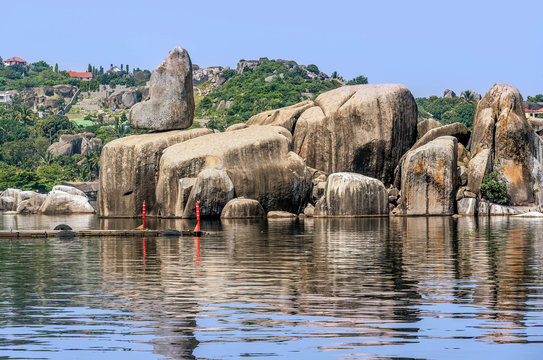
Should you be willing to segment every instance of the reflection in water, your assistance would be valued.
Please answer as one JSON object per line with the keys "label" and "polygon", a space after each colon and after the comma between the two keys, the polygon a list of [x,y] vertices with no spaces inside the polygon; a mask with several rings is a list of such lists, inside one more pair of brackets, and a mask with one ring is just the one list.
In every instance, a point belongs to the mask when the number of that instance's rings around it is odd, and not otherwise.
{"label": "reflection in water", "polygon": [[[0,241],[0,311],[6,315],[0,322],[0,352],[10,357],[37,358],[62,358],[63,352],[72,351],[75,358],[87,354],[91,358],[98,351],[128,351],[129,358],[207,359],[272,356],[287,358],[482,358],[533,358],[543,339],[542,292],[543,249],[538,234],[543,228],[539,221],[506,217],[488,218],[415,217],[411,218],[317,219],[279,221],[235,220],[204,222],[202,226],[210,234],[202,238],[163,238],[52,240]],[[184,220],[157,221],[152,226],[183,229],[194,227],[193,222]],[[102,220],[91,223],[98,227],[126,227],[130,219]]]}

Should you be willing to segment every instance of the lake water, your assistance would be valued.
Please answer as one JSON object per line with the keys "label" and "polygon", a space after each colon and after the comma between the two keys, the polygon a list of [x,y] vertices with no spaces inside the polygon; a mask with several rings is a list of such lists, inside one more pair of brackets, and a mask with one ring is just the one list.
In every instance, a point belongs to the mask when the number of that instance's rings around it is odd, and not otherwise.
{"label": "lake water", "polygon": [[[543,354],[543,220],[500,217],[482,218],[418,217],[414,218],[378,218],[289,221],[243,221],[204,222],[202,227],[210,235],[200,238],[107,238],[0,240],[0,359],[234,359],[249,357],[257,359],[386,359],[405,358],[428,359],[541,359]],[[0,215],[0,229],[48,229],[59,223],[67,223],[78,229],[135,227],[137,220],[100,220],[94,216],[49,217]],[[152,226],[188,228],[195,226],[191,221],[151,221]]]}

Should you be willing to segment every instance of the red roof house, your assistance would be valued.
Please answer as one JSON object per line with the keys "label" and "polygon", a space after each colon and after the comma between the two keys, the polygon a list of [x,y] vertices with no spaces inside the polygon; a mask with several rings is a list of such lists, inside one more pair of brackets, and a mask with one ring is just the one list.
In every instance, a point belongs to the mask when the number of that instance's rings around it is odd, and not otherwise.
{"label": "red roof house", "polygon": [[12,58],[5,60],[4,63],[7,66],[18,64],[22,65],[26,65],[26,61],[18,57],[12,57]]}
{"label": "red roof house", "polygon": [[93,74],[90,72],[79,72],[69,71],[67,72],[70,77],[82,80],[90,80],[93,78]]}

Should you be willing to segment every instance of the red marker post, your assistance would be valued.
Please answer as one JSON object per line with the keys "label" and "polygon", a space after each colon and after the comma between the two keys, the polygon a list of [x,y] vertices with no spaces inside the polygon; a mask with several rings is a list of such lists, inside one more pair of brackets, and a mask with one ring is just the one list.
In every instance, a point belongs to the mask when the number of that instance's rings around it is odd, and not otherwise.
{"label": "red marker post", "polygon": [[145,201],[143,201],[142,210],[142,228],[145,229],[145,225],[146,209],[146,205]]}
{"label": "red marker post", "polygon": [[200,232],[200,211],[199,207],[200,201],[197,201],[196,204],[196,212],[197,224],[194,230],[194,232]]}

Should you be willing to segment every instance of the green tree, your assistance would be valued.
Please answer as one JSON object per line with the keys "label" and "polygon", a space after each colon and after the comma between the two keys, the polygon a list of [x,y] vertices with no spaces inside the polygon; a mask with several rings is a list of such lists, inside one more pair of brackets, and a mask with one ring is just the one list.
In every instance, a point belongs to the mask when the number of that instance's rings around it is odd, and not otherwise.
{"label": "green tree", "polygon": [[319,74],[320,72],[319,68],[314,64],[311,64],[307,66],[307,70],[310,72],[314,73],[315,74]]}
{"label": "green tree", "polygon": [[483,177],[482,183],[480,187],[481,193],[483,197],[493,203],[504,205],[508,204],[509,201],[507,193],[507,187],[504,181],[500,179],[500,175],[496,172],[491,172]]}
{"label": "green tree", "polygon": [[87,72],[93,72],[93,66],[92,68],[91,64],[88,64]]}
{"label": "green tree", "polygon": [[354,78],[346,83],[348,85],[355,85],[364,84],[368,84],[368,78],[365,76],[361,75]]}
{"label": "green tree", "polygon": [[54,72],[57,73],[58,73],[59,69],[58,67],[58,63],[55,64]]}

